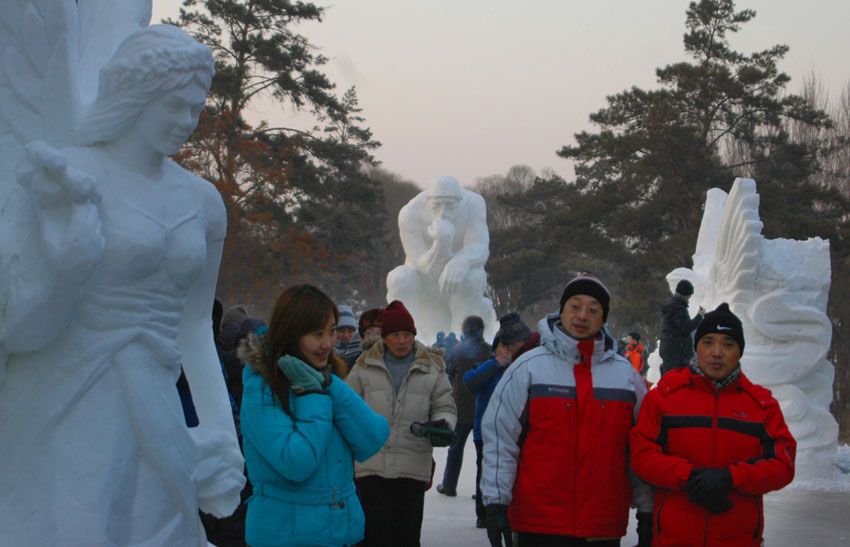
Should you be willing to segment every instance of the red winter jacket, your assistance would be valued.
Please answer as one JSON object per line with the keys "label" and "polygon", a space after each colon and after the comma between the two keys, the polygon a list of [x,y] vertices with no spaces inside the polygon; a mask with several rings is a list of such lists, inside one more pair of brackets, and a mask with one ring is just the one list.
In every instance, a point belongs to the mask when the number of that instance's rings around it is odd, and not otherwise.
{"label": "red winter jacket", "polygon": [[[788,430],[778,404],[767,389],[752,383],[744,375],[718,392],[710,380],[684,368],[667,373],[644,399],[637,424],[631,431],[632,468],[637,475],[656,487],[654,507],[654,546],[688,545],[761,546],[763,527],[762,494],[782,488],[793,480],[796,442]],[[711,515],[704,508],[689,501],[684,486],[694,467],[729,468],[733,481],[733,491],[728,495],[735,507],[721,515]]]}
{"label": "red winter jacket", "polygon": [[594,538],[618,538],[626,534],[631,501],[646,513],[652,508],[652,489],[629,474],[629,433],[646,390],[643,381],[626,360],[615,352],[612,339],[604,329],[600,338],[580,342],[567,335],[557,325],[560,316],[556,313],[542,319],[538,325],[542,345],[524,354],[505,371],[488,404],[482,423],[484,447],[481,488],[485,504],[509,504],[508,517],[515,531]]}
{"label": "red winter jacket", "polygon": [[637,372],[641,374],[646,364],[646,361],[644,353],[645,350],[643,345],[639,342],[635,345],[627,345],[623,355],[627,359],[628,359]]}

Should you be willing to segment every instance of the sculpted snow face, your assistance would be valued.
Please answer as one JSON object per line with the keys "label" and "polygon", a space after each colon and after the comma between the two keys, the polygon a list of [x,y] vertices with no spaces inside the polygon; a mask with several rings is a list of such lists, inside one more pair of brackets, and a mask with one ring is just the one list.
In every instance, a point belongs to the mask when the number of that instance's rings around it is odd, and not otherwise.
{"label": "sculpted snow face", "polygon": [[398,220],[401,240],[406,254],[405,264],[395,268],[387,276],[387,301],[401,300],[414,317],[420,339],[432,344],[438,331],[451,331],[460,334],[462,321],[470,315],[479,315],[485,321],[485,339],[491,339],[494,334],[495,312],[491,301],[484,297],[486,282],[485,264],[489,255],[489,233],[486,223],[486,206],[482,196],[461,188],[456,179],[449,177],[438,177],[429,182],[428,189],[417,195],[401,209]]}
{"label": "sculpted snow face", "polygon": [[[226,220],[223,202],[214,187],[164,158],[178,150],[195,128],[213,73],[212,52],[178,28],[165,25],[146,26],[150,3],[128,0],[121,2],[49,0],[31,4],[15,1],[0,16],[4,28],[23,18],[27,32],[5,33],[0,41],[2,112],[0,127],[8,139],[0,157],[1,221],[8,227],[0,254],[2,310],[0,338],[0,372],[6,371],[0,387],[0,449],[5,461],[0,473],[0,522],[5,541],[18,545],[85,543],[98,544],[207,545],[197,510],[223,516],[236,508],[244,479],[231,413],[212,338],[211,313]],[[189,381],[200,426],[189,430],[175,384],[182,370]],[[85,72],[93,59],[78,56],[84,51],[105,60],[91,105],[84,102],[91,75]],[[99,48],[79,31],[103,32]]]}

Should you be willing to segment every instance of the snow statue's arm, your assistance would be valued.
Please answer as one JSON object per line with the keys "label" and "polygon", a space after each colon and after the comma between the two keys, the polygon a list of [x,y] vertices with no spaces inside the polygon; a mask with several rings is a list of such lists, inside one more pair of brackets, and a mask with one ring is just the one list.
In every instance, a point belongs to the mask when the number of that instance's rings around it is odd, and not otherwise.
{"label": "snow statue's arm", "polygon": [[489,256],[489,233],[486,221],[486,205],[484,200],[479,194],[471,193],[466,193],[463,201],[467,208],[468,220],[464,235],[463,248],[454,255],[447,263],[440,277],[440,289],[442,294],[452,294],[458,289],[471,270],[477,268],[483,268]]}
{"label": "snow statue's arm", "polygon": [[189,382],[200,424],[189,430],[198,447],[198,464],[193,475],[198,491],[200,508],[205,512],[221,517],[231,515],[240,502],[240,492],[244,485],[243,462],[236,435],[227,392],[214,344],[211,317],[226,225],[226,213],[221,199],[212,184],[192,177],[201,186],[207,213],[211,226],[208,233],[207,256],[203,273],[199,279],[188,291],[182,319],[179,328],[177,341],[185,374]]}
{"label": "snow statue's arm", "polygon": [[24,188],[28,188],[44,254],[48,270],[48,279],[36,290],[10,290],[8,308],[4,318],[4,329],[14,336],[4,336],[4,349],[10,353],[32,351],[57,334],[67,323],[70,311],[78,297],[80,288],[102,257],[105,243],[102,235],[97,206],[101,199],[93,177],[69,165],[63,154],[43,141],[33,141],[26,146],[26,158],[18,170],[18,180]]}
{"label": "snow statue's arm", "polygon": [[441,258],[436,238],[430,248],[426,242],[425,237],[426,232],[430,227],[426,228],[423,224],[419,213],[426,205],[425,201],[417,197],[404,206],[399,213],[398,221],[400,238],[406,257],[405,263],[426,276],[437,277],[448,257]]}

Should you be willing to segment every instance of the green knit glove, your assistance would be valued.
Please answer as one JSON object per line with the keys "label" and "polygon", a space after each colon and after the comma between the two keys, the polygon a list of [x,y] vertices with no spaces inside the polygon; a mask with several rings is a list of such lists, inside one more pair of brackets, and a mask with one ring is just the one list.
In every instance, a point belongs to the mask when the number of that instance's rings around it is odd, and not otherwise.
{"label": "green knit glove", "polygon": [[308,364],[295,357],[288,355],[284,355],[278,361],[278,366],[284,374],[289,380],[294,391],[298,394],[303,394],[315,392],[321,392],[325,378],[323,374]]}
{"label": "green knit glove", "polygon": [[456,438],[456,434],[453,430],[449,429],[449,425],[445,419],[435,421],[431,421],[423,423],[417,422],[412,423],[410,427],[412,433],[417,436],[427,438],[430,444],[434,447],[441,447],[450,446]]}

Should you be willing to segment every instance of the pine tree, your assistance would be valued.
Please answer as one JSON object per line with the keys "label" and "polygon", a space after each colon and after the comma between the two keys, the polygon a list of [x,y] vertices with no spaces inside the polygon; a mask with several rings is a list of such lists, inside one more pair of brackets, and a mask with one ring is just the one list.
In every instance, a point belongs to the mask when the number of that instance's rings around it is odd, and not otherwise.
{"label": "pine tree", "polygon": [[[358,266],[376,246],[361,218],[380,218],[383,212],[380,184],[364,175],[366,169],[376,163],[370,152],[380,145],[363,125],[354,88],[337,97],[334,85],[320,69],[327,61],[306,38],[293,30],[300,23],[320,21],[325,9],[310,2],[282,0],[185,0],[176,23],[213,49],[217,70],[199,127],[177,160],[216,184],[223,196],[228,210],[229,227],[219,287],[234,290],[239,299],[275,298],[276,290],[294,281],[308,279],[341,296],[372,272]],[[245,119],[260,99],[270,99],[285,111],[310,110],[321,125],[309,130],[276,126],[264,121],[252,126]],[[339,262],[350,269],[348,277],[332,274]],[[337,287],[335,281],[341,279],[350,281]]]}
{"label": "pine tree", "polygon": [[[803,238],[815,235],[837,235],[826,224],[839,220],[847,206],[840,198],[805,183],[807,176],[818,169],[818,157],[815,148],[790,142],[784,126],[791,120],[798,124],[817,128],[829,125],[828,116],[797,95],[784,92],[790,78],[778,70],[778,64],[789,48],[780,45],[748,55],[733,50],[728,39],[756,15],[752,10],[737,11],[732,0],[703,0],[691,3],[686,14],[685,52],[691,59],[657,69],[658,89],[646,90],[635,87],[607,98],[607,106],[589,117],[599,130],[576,133],[575,144],[562,147],[558,155],[575,163],[576,181],[552,189],[562,197],[548,199],[565,203],[536,226],[534,232],[523,235],[526,241],[555,238],[558,242],[545,251],[571,270],[588,269],[604,278],[614,293],[612,327],[617,331],[639,330],[654,338],[660,324],[658,305],[669,293],[664,275],[676,267],[689,265],[699,230],[706,191],[714,186],[729,190],[736,175],[755,176],[763,197],[762,218],[769,238],[775,225],[787,237]],[[529,207],[536,197],[530,192],[513,200],[517,207]],[[785,203],[790,192],[795,196],[793,203]],[[517,277],[518,285],[529,281],[524,277]],[[794,226],[781,221],[793,217]],[[735,156],[733,163],[723,160]]]}

